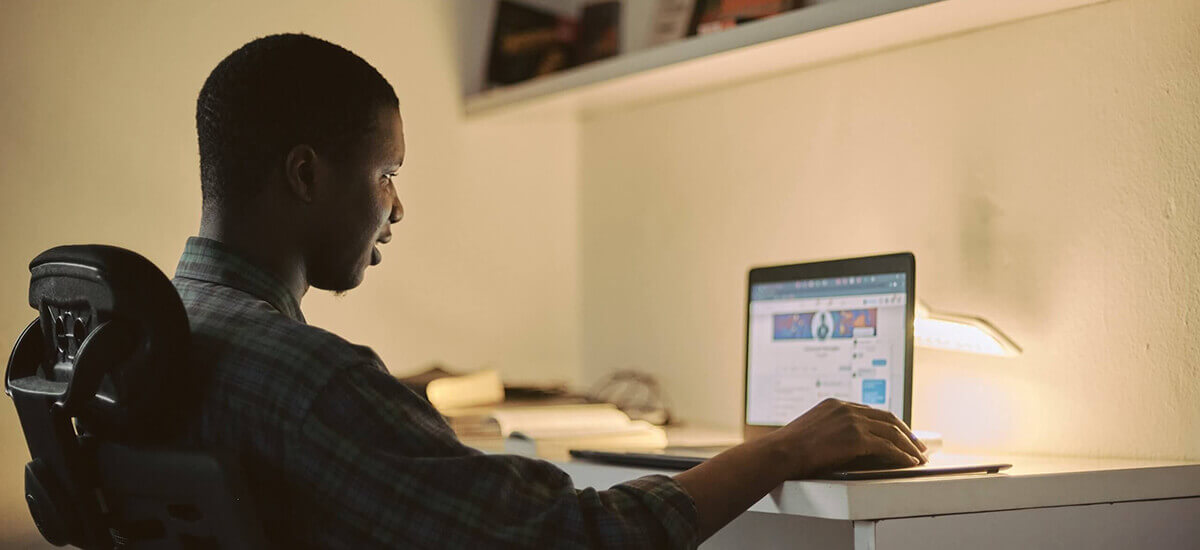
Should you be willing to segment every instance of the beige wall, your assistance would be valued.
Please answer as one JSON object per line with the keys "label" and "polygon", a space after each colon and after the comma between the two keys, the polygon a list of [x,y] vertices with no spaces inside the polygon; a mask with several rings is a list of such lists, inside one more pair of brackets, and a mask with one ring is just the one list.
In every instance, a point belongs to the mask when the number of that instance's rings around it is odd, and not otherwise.
{"label": "beige wall", "polygon": [[917,349],[913,415],[917,427],[942,431],[949,445],[964,450],[1200,459],[1200,340],[1196,335],[1200,301],[1200,147],[1200,4],[1192,0],[1121,0],[822,66],[769,79],[585,117],[582,130],[583,373],[590,378],[607,369],[637,365],[660,376],[684,419],[735,426],[740,422],[745,277],[748,266],[910,249],[917,256],[917,295],[935,308],[982,315],[1010,334],[1026,351],[1020,358],[1002,359]]}
{"label": "beige wall", "polygon": [[[317,2],[49,2],[5,1],[0,21],[0,287],[0,347],[6,353],[34,312],[26,305],[27,262],[39,251],[63,243],[98,242],[125,246],[143,253],[170,275],[186,238],[198,228],[200,198],[194,123],[194,99],[205,77],[220,59],[255,35],[302,30],[347,46],[374,64],[396,87],[406,124],[409,157],[398,181],[407,212],[379,267],[370,270],[362,287],[340,300],[314,290],[302,304],[310,321],[377,350],[394,372],[412,371],[437,359],[462,370],[494,365],[511,378],[530,378],[546,372],[572,380],[579,362],[578,309],[577,124],[571,118],[465,123],[460,117],[451,3],[413,0],[338,3]],[[0,546],[8,547],[11,534],[32,530],[21,496],[21,467],[28,458],[12,406],[0,402]]]}

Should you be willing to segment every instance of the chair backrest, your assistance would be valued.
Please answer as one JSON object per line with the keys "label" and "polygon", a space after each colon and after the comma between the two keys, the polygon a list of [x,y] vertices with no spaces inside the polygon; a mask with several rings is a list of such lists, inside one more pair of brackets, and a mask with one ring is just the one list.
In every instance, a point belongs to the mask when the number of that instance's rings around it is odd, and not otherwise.
{"label": "chair backrest", "polygon": [[177,446],[182,419],[199,404],[198,373],[189,360],[189,328],[182,302],[168,279],[147,259],[131,251],[104,245],[73,245],[53,248],[37,256],[30,264],[29,304],[39,313],[21,335],[10,357],[5,379],[5,392],[13,399],[32,458],[25,468],[26,498],[34,520],[45,539],[55,545],[69,544],[84,548],[261,548],[261,535],[234,458]]}

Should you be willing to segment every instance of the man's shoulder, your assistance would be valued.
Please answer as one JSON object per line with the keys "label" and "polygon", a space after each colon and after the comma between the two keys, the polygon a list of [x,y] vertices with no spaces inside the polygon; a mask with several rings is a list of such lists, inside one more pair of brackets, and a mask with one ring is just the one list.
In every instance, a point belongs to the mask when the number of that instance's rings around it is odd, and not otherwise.
{"label": "man's shoulder", "polygon": [[176,279],[175,283],[188,315],[192,336],[192,357],[201,364],[202,369],[211,372],[219,389],[241,391],[253,394],[255,399],[284,400],[299,405],[311,399],[343,368],[366,364],[381,367],[380,359],[370,348],[353,344],[333,333],[288,317],[267,302],[234,288],[205,282]]}

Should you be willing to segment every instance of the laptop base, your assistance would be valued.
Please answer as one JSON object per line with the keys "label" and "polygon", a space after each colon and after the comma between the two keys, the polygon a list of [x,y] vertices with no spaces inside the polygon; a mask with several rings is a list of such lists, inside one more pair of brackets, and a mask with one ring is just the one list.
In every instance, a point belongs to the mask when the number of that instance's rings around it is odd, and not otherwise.
{"label": "laptop base", "polygon": [[[639,451],[612,451],[573,449],[569,451],[571,457],[609,464],[679,470],[686,470],[699,464],[716,454],[694,449],[677,449],[668,448],[661,450]],[[906,468],[841,471],[830,472],[818,479],[825,479],[843,481],[893,479],[943,475],[974,474],[993,474],[1011,468],[1012,464],[1002,463],[983,463],[977,464],[934,465],[928,464]]]}

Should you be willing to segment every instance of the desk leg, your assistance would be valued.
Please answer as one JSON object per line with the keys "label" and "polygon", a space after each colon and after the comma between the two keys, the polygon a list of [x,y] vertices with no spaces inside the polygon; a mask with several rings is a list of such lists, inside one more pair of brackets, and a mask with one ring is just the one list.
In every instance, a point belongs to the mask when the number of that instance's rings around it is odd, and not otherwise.
{"label": "desk leg", "polygon": [[868,521],[853,521],[853,545],[854,550],[876,550],[876,527],[879,522],[867,520]]}

